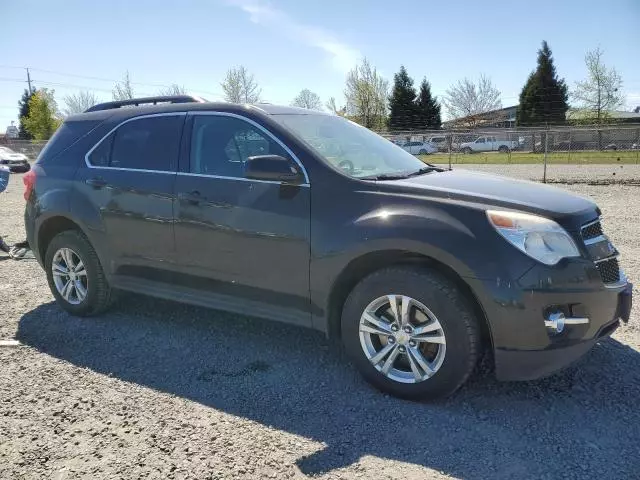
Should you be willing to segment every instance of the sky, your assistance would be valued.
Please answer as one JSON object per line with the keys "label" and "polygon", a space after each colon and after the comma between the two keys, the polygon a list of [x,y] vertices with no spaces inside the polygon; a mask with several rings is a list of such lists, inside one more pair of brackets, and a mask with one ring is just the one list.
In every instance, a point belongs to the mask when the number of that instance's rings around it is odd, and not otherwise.
{"label": "sky", "polygon": [[0,21],[4,46],[0,60],[0,131],[18,116],[17,103],[26,85],[26,67],[30,68],[33,86],[53,88],[60,108],[64,108],[64,96],[83,90],[93,91],[100,100],[109,101],[114,83],[128,70],[137,96],[154,94],[165,85],[176,83],[209,100],[222,100],[221,82],[228,68],[243,64],[254,75],[262,90],[262,100],[277,104],[289,104],[303,87],[316,92],[324,102],[333,95],[342,106],[345,74],[365,56],[389,82],[402,64],[418,85],[424,76],[431,83],[433,95],[442,96],[455,81],[487,75],[502,93],[502,106],[514,105],[530,71],[535,68],[536,54],[542,40],[549,42],[559,75],[572,87],[585,76],[584,55],[589,49],[602,48],[606,65],[614,67],[622,77],[627,110],[640,105],[640,0],[563,0],[510,1],[354,0],[43,0],[0,0]]}

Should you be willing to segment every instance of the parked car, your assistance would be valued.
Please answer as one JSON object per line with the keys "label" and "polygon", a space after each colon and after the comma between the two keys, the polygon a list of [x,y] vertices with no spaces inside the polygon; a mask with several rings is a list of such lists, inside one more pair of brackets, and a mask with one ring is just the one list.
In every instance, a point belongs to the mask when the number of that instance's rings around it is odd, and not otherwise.
{"label": "parked car", "polygon": [[43,269],[58,305],[75,316],[94,316],[106,310],[116,289],[310,327],[339,340],[364,378],[383,391],[405,398],[434,398],[449,395],[465,382],[485,352],[491,351],[497,377],[503,381],[540,378],[568,365],[630,318],[632,288],[618,264],[618,253],[603,231],[599,209],[591,200],[554,187],[463,170],[448,171],[426,164],[369,130],[337,116],[309,110],[269,105],[247,106],[224,103],[203,103],[181,96],[110,102],[92,107],[86,113],[67,117],[25,178],[25,226],[32,251]]}
{"label": "parked car", "polygon": [[517,149],[519,145],[518,141],[514,140],[501,140],[494,136],[480,136],[475,141],[462,143],[458,146],[463,153],[486,152],[495,151],[503,153],[508,153],[509,151]]}
{"label": "parked car", "polygon": [[424,155],[436,153],[438,150],[434,145],[428,142],[413,141],[409,141],[402,144],[401,148],[410,153],[414,155]]}
{"label": "parked car", "polygon": [[21,153],[17,153],[8,147],[4,146],[0,146],[0,165],[4,165],[9,167],[10,171],[14,173],[23,173],[29,171],[31,167],[30,166],[27,156]]}
{"label": "parked car", "polygon": [[443,152],[448,152],[450,147],[450,140],[444,135],[440,135],[438,136],[433,136],[427,139],[427,142],[434,146],[438,151]]}

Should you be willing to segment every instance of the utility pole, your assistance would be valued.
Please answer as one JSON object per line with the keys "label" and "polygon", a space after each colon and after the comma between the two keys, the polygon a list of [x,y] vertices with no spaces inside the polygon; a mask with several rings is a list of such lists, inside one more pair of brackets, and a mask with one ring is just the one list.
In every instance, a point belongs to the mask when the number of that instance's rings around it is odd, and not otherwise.
{"label": "utility pole", "polygon": [[26,69],[27,75],[27,81],[29,88],[29,94],[32,95],[33,93],[31,81],[30,74],[28,66]]}

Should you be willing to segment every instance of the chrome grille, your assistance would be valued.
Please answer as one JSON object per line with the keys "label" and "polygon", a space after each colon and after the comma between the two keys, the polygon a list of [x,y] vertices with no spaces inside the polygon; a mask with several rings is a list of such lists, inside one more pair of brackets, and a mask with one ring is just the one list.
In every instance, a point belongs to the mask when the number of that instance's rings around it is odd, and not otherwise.
{"label": "chrome grille", "polygon": [[[600,219],[586,224],[581,229],[581,235],[583,240],[592,254],[592,258],[604,284],[614,284],[620,282],[622,276],[617,258],[617,252],[611,245],[608,239],[604,234],[601,224]],[[601,242],[607,242],[606,248],[612,251],[614,254],[606,258],[595,256],[594,249],[601,256],[602,248],[593,248],[601,245]]]}
{"label": "chrome grille", "polygon": [[603,232],[601,224],[599,220],[595,221],[582,227],[582,234],[583,240],[588,240],[603,235]]}
{"label": "chrome grille", "polygon": [[596,267],[601,275],[604,284],[615,283],[620,280],[620,270],[617,258],[613,257],[600,262],[596,263]]}

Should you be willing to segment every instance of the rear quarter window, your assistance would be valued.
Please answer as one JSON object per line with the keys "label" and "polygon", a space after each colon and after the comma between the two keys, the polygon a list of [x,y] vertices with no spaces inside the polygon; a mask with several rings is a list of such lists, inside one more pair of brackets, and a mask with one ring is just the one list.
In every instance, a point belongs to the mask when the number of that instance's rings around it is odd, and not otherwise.
{"label": "rear quarter window", "polygon": [[103,120],[87,120],[85,121],[65,121],[58,129],[39,154],[37,158],[38,163],[43,164],[55,160],[59,155],[97,127]]}

